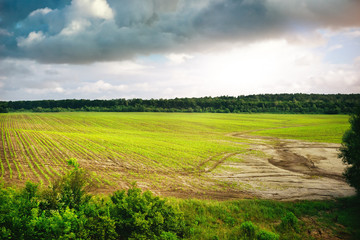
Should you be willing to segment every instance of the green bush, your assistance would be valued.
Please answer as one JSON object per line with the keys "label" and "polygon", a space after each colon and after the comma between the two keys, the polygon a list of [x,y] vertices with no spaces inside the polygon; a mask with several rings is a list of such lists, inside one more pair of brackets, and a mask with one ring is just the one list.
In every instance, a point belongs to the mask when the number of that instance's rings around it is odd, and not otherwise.
{"label": "green bush", "polygon": [[292,230],[298,231],[298,220],[295,215],[291,212],[288,212],[282,219],[281,217],[280,229],[285,231]]}
{"label": "green bush", "polygon": [[162,234],[161,232],[160,239],[161,240],[178,240],[178,238],[176,234],[171,232],[163,232]]}
{"label": "green bush", "polygon": [[264,230],[260,230],[257,235],[257,240],[277,240],[279,239],[279,235],[275,234],[275,233]]}
{"label": "green bush", "polygon": [[90,195],[86,194],[86,188],[89,180],[85,171],[79,167],[75,159],[71,159],[69,162],[74,168],[62,178],[58,180],[48,189],[42,192],[38,190],[38,185],[28,182],[24,188],[19,191],[9,188],[0,188],[0,239],[86,239],[117,239],[118,236],[115,230],[115,221],[109,217],[108,205],[91,201]]}
{"label": "green bush", "polygon": [[32,210],[38,207],[38,185],[28,182],[27,182],[25,187],[20,191],[16,191],[10,188],[0,190],[0,229],[1,227],[0,235],[0,239],[30,239],[31,231],[27,225],[32,218]]}
{"label": "green bush", "polygon": [[134,186],[126,191],[116,191],[111,197],[113,205],[111,206],[110,213],[111,217],[115,220],[116,231],[119,235],[121,239],[127,239],[131,238],[136,239],[158,239],[161,235],[169,237],[171,233],[176,236],[183,237],[185,230],[185,221],[182,214],[178,213],[174,208],[166,204],[164,200],[162,200],[158,197],[153,196],[151,192],[147,191],[142,193],[140,189]]}
{"label": "green bush", "polygon": [[85,205],[90,201],[91,196],[87,194],[87,191],[91,181],[88,172],[81,168],[80,169],[76,159],[72,158],[68,160],[68,164],[74,168],[71,171],[61,178],[54,181],[52,185],[49,186],[49,189],[45,190],[42,195],[43,197],[40,207],[44,210],[63,210],[67,208],[67,207],[72,208],[79,210],[81,206]]}
{"label": "green bush", "polygon": [[240,230],[242,238],[243,239],[250,240],[255,239],[256,228],[254,224],[250,221],[246,221],[240,225]]}
{"label": "green bush", "polygon": [[87,220],[85,228],[88,233],[88,238],[93,239],[102,239],[106,240],[117,239],[118,235],[115,229],[115,220],[111,218],[109,211],[109,204],[101,201],[99,202],[90,202],[87,204],[82,206],[80,212],[85,215]]}
{"label": "green bush", "polygon": [[68,208],[64,211],[52,211],[48,213],[44,211],[40,213],[39,208],[34,208],[32,212],[32,218],[27,224],[30,233],[27,239],[55,239],[53,238],[62,239],[67,239],[83,237],[87,237],[85,230],[85,226],[86,219],[82,216],[78,216],[74,209],[70,209]]}

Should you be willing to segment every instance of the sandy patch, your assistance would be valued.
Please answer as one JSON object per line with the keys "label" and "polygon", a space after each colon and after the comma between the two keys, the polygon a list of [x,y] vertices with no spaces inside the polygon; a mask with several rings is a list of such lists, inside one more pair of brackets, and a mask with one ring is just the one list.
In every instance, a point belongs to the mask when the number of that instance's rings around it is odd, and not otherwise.
{"label": "sandy patch", "polygon": [[249,151],[263,152],[265,155],[257,154],[238,154],[235,156],[243,160],[239,162],[224,161],[217,170],[207,173],[211,178],[234,183],[249,193],[261,198],[281,200],[328,199],[350,196],[355,194],[355,190],[346,183],[342,176],[345,166],[337,156],[340,145],[336,144],[306,142],[302,141],[271,138],[256,138],[248,136],[232,134],[234,136],[251,139],[253,143],[250,146]]}

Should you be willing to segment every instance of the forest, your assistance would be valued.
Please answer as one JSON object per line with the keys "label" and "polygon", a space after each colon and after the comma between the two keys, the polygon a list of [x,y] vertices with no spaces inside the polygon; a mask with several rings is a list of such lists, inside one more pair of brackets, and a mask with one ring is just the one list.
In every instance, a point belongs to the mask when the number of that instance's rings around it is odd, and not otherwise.
{"label": "forest", "polygon": [[297,113],[320,114],[348,114],[353,113],[360,104],[360,94],[302,94],[267,94],[232,96],[189,98],[159,99],[126,99],[122,98],[109,100],[99,100],[79,99],[24,101],[0,101],[0,112],[4,113],[9,112],[67,112],[71,111],[96,112],[201,112],[224,113]]}

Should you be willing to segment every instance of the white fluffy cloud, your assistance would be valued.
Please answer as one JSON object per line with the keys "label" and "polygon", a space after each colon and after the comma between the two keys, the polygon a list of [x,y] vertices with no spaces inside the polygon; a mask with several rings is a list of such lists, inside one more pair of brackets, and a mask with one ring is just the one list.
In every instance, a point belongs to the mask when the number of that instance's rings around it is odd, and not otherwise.
{"label": "white fluffy cloud", "polygon": [[37,15],[45,15],[52,11],[50,8],[46,7],[47,8],[41,8],[34,11],[29,14],[29,17],[33,17]]}
{"label": "white fluffy cloud", "polygon": [[100,98],[104,99],[121,98],[158,98],[191,97],[250,94],[259,93],[292,93],[296,92],[309,93],[360,93],[360,56],[349,64],[335,64],[324,61],[325,53],[308,48],[309,42],[295,44],[282,39],[258,42],[245,46],[239,46],[220,52],[212,52],[197,54],[190,56],[183,54],[160,56],[150,56],[133,61],[100,63],[96,63],[88,65],[72,65],[42,64],[26,60],[7,60],[0,63],[4,68],[0,70],[0,94],[3,99],[33,99],[53,99],[76,98]]}
{"label": "white fluffy cloud", "polygon": [[109,83],[102,81],[104,80],[100,80],[94,83],[90,83],[86,82],[82,83],[83,86],[77,88],[76,91],[79,92],[83,92],[88,94],[99,93],[105,93],[110,91],[117,92],[117,93],[122,92],[127,89],[127,86],[125,85],[113,85]]}
{"label": "white fluffy cloud", "polygon": [[31,47],[40,43],[45,39],[45,37],[42,31],[38,31],[40,32],[33,32],[29,33],[29,34],[26,38],[20,37],[18,39],[18,46],[22,48],[26,48]]}
{"label": "white fluffy cloud", "polygon": [[110,20],[108,19],[113,19],[114,14],[112,10],[109,6],[106,0],[73,0],[69,10],[73,16],[71,17],[76,18],[87,17],[103,19]]}

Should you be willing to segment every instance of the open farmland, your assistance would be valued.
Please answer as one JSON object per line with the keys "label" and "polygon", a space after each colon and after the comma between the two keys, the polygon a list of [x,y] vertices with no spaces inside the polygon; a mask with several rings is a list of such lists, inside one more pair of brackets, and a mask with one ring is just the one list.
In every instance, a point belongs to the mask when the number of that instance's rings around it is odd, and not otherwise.
{"label": "open farmland", "polygon": [[185,197],[202,197],[222,199],[257,196],[266,198],[285,199],[328,198],[352,195],[354,191],[342,180],[341,173],[344,167],[336,152],[344,132],[349,127],[347,115],[296,115],[248,114],[122,113],[15,113],[0,115],[1,133],[0,155],[1,159],[1,177],[6,184],[23,185],[28,179],[47,186],[52,179],[64,174],[68,169],[66,159],[76,158],[82,167],[90,171],[97,192],[107,192],[129,187],[135,180],[142,189],[149,189],[158,194]]}

